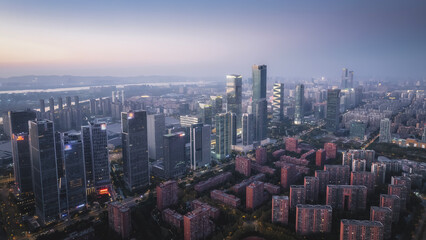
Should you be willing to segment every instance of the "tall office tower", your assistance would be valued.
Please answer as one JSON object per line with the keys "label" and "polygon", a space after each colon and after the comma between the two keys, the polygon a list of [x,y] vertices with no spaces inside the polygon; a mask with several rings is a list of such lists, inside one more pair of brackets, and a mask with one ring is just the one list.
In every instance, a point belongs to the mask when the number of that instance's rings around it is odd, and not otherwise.
{"label": "tall office tower", "polygon": [[319,149],[316,153],[316,166],[322,167],[325,163],[326,159],[326,151],[323,149]]}
{"label": "tall office tower", "polygon": [[147,135],[147,118],[146,111],[137,110],[139,111],[122,112],[122,127],[123,168],[124,180],[128,189],[132,191],[141,189],[149,184],[149,169]]}
{"label": "tall office tower", "polygon": [[89,126],[83,126],[82,129],[83,149],[86,173],[86,181],[89,187],[93,187],[97,190],[109,188],[111,183],[110,178],[110,171],[107,144],[107,123],[89,123]]}
{"label": "tall office tower", "polygon": [[332,205],[333,209],[345,211],[350,211],[352,212],[366,209],[367,193],[367,187],[360,185],[327,185],[327,190],[326,205]]}
{"label": "tall office tower", "polygon": [[388,187],[388,194],[391,195],[398,195],[396,196],[400,197],[400,202],[401,210],[404,211],[406,210],[407,201],[409,198],[409,192],[406,187],[405,185],[399,185],[389,184]]}
{"label": "tall office tower", "polygon": [[378,221],[382,223],[384,227],[384,239],[390,239],[391,237],[392,217],[392,211],[391,209],[387,207],[383,207],[371,206],[370,211],[370,221]]}
{"label": "tall office tower", "polygon": [[355,88],[355,106],[359,106],[362,102],[363,98],[363,90],[362,86],[359,86]]}
{"label": "tall office tower", "polygon": [[301,204],[305,204],[305,192],[304,185],[291,185],[290,188],[290,210],[293,211],[296,209],[296,205]]}
{"label": "tall office tower", "polygon": [[40,121],[36,120],[28,121],[29,127],[29,140],[32,168],[33,184],[33,188],[35,199],[36,214],[42,222],[46,223],[55,220],[59,217],[58,178],[55,143],[54,125],[52,121],[46,120]]}
{"label": "tall office tower", "polygon": [[66,106],[67,108],[71,108],[72,103],[71,102],[71,98],[72,97],[68,96],[66,98]]}
{"label": "tall office tower", "polygon": [[294,120],[294,124],[299,125],[303,123],[304,113],[304,85],[302,84],[298,84],[297,86],[296,84],[295,99],[295,109]]}
{"label": "tall office tower", "polygon": [[319,189],[319,179],[318,177],[306,176],[305,175],[304,180],[305,198],[305,202],[310,203],[315,203],[318,201]]}
{"label": "tall office tower", "polygon": [[63,110],[63,101],[62,97],[58,97],[58,108],[59,110]]}
{"label": "tall office tower", "polygon": [[288,224],[288,218],[290,205],[288,196],[273,196],[272,199],[272,222],[275,223],[280,223],[286,225]]}
{"label": "tall office tower", "polygon": [[219,159],[224,159],[230,154],[232,150],[231,146],[233,142],[236,137],[236,131],[235,124],[233,127],[233,121],[235,118],[235,114],[228,112],[229,113],[224,113],[216,115],[215,119],[216,131],[216,145],[215,149],[216,153],[216,157]]}
{"label": "tall office tower", "polygon": [[198,124],[195,124],[190,127],[190,159],[191,169],[195,170],[199,167],[206,166],[204,165],[210,164],[211,160],[211,125],[204,125],[201,123]]}
{"label": "tall office tower", "polygon": [[254,181],[246,187],[246,208],[249,209],[254,209],[260,205],[261,205],[264,200],[263,191],[264,193],[264,183],[259,181]]}
{"label": "tall office tower", "polygon": [[212,102],[213,110],[214,110],[213,113],[215,115],[222,112],[223,110],[223,101],[222,96],[210,96]]}
{"label": "tall office tower", "polygon": [[54,98],[52,97],[50,98],[49,99],[49,111],[53,113],[54,111],[54,104],[55,106],[54,102]]}
{"label": "tall office tower", "polygon": [[164,135],[164,158],[163,162],[164,168],[164,176],[167,178],[172,178],[183,175],[186,169],[185,158],[185,135],[182,131],[177,133],[173,133]]}
{"label": "tall office tower", "polygon": [[385,183],[386,173],[386,164],[381,162],[375,162],[372,164],[371,171],[375,177],[375,183],[376,185],[380,185]]}
{"label": "tall office tower", "polygon": [[256,163],[260,164],[261,165],[265,164],[267,161],[267,152],[266,148],[262,147],[258,147],[256,150]]}
{"label": "tall office tower", "polygon": [[44,99],[40,99],[39,101],[40,105],[40,111],[41,113],[45,113],[45,103]]}
{"label": "tall office tower", "polygon": [[248,177],[251,173],[251,161],[249,158],[240,156],[237,156],[235,160],[235,171],[240,173]]}
{"label": "tall office tower", "polygon": [[368,194],[371,196],[374,192],[375,182],[375,177],[373,173],[369,172],[352,172],[351,175],[351,185],[362,185],[367,187]]}
{"label": "tall office tower", "polygon": [[121,90],[121,96],[120,100],[124,105],[125,99],[125,91],[123,90]]}
{"label": "tall office tower", "polygon": [[252,75],[253,83],[252,88],[253,92],[252,103],[252,113],[254,114],[255,124],[255,141],[259,141],[263,140],[267,138],[267,103],[266,98],[267,76],[267,65],[252,65]]}
{"label": "tall office tower", "polygon": [[63,152],[56,155],[62,154],[63,166],[64,174],[64,178],[66,186],[66,203],[68,214],[73,211],[78,210],[82,208],[87,204],[86,189],[85,170],[85,166],[83,154],[83,147],[80,133],[68,132],[64,133],[61,133],[61,148]]}
{"label": "tall office tower", "polygon": [[332,222],[332,207],[328,205],[312,205],[298,204],[296,207],[296,233],[303,235],[319,233],[326,233],[331,232]]}
{"label": "tall office tower", "polygon": [[93,116],[97,115],[97,106],[96,99],[90,99],[90,114]]}
{"label": "tall office tower", "polygon": [[267,103],[266,99],[261,99],[253,102],[252,106],[252,110],[254,115],[255,125],[255,141],[261,141],[266,139],[267,137]]}
{"label": "tall office tower", "polygon": [[324,171],[328,171],[330,174],[329,180],[330,184],[339,185],[347,185],[349,184],[350,176],[350,168],[349,166],[335,165],[324,165]]}
{"label": "tall office tower", "polygon": [[148,115],[147,118],[148,140],[148,152],[149,158],[157,160],[163,158],[163,152],[164,154],[163,145],[163,136],[165,133],[165,115],[163,114],[155,114],[153,115]]}
{"label": "tall office tower", "polygon": [[123,204],[117,201],[116,202],[112,202],[108,204],[108,217],[109,227],[113,229],[114,231],[120,235],[122,239],[128,239],[130,235],[131,231],[131,212],[130,208],[129,208]]}
{"label": "tall office tower", "polygon": [[74,96],[74,104],[76,109],[80,109],[80,105],[79,98],[78,96]]}
{"label": "tall office tower", "polygon": [[342,219],[340,227],[340,240],[383,240],[383,232],[384,231],[382,223],[377,221],[357,220]]}
{"label": "tall office tower", "polygon": [[184,240],[197,240],[206,239],[214,230],[214,223],[210,220],[209,213],[209,209],[203,207],[199,207],[192,211],[187,213],[184,217]]}
{"label": "tall office tower", "polygon": [[341,88],[344,89],[349,88],[353,88],[353,76],[354,72],[353,71],[349,71],[347,68],[343,68],[342,75],[341,84]]}
{"label": "tall office tower", "polygon": [[111,96],[112,102],[116,102],[117,100],[117,93],[119,92],[113,91],[112,92]]}
{"label": "tall office tower", "polygon": [[241,126],[242,104],[242,76],[240,75],[227,75],[226,78],[227,79],[226,90],[227,99],[226,110],[227,112],[231,112],[236,114],[238,123],[238,128],[242,127]]}
{"label": "tall office tower", "polygon": [[166,181],[168,182],[161,183],[156,187],[157,197],[157,208],[161,211],[169,207],[178,203],[178,186],[176,181]]}
{"label": "tall office tower", "polygon": [[212,124],[213,110],[212,106],[210,105],[204,105],[204,107],[202,109],[202,120],[204,124],[212,125],[210,124]]}
{"label": "tall office tower", "polygon": [[253,101],[261,99],[266,99],[267,77],[267,66],[265,65],[253,65],[252,68],[252,75],[253,83],[252,87],[253,91]]}
{"label": "tall office tower", "polygon": [[315,170],[315,177],[318,177],[319,181],[319,192],[321,196],[325,196],[327,185],[329,184],[330,172],[321,170]]}
{"label": "tall office tower", "polygon": [[7,134],[11,136],[12,153],[14,168],[15,183],[19,191],[23,193],[31,193],[33,188],[32,177],[30,150],[29,139],[28,132],[29,134],[29,128],[28,121],[36,119],[36,112],[29,110],[25,111],[16,112],[12,111],[9,111],[7,116],[8,124],[10,132]]}
{"label": "tall office tower", "polygon": [[326,124],[326,128],[328,131],[333,132],[337,131],[339,127],[340,111],[339,107],[340,105],[340,89],[329,89],[327,92],[327,105]]}
{"label": "tall office tower", "polygon": [[254,127],[255,127],[254,122],[254,118],[253,114],[245,113],[242,116],[242,142],[244,146],[253,144],[255,130]]}
{"label": "tall office tower", "polygon": [[284,84],[280,83],[275,83],[273,86],[273,101],[272,105],[273,113],[273,120],[279,122],[283,120],[284,115],[283,111],[284,105]]}
{"label": "tall office tower", "polygon": [[392,139],[391,135],[391,131],[390,127],[391,123],[389,118],[385,118],[380,121],[380,133],[379,142],[381,142],[390,143]]}
{"label": "tall office tower", "polygon": [[391,209],[392,211],[392,221],[393,223],[397,223],[399,221],[399,217],[401,209],[401,198],[396,195],[380,194],[380,207],[387,207]]}

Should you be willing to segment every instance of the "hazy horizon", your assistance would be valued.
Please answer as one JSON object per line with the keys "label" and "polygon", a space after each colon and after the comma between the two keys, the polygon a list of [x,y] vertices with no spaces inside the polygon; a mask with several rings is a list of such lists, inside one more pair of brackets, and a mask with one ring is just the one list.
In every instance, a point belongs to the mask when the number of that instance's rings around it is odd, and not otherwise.
{"label": "hazy horizon", "polygon": [[334,0],[297,2],[270,0],[246,0],[205,2],[185,0],[177,2],[173,1],[142,2],[136,1],[117,2],[113,1],[76,1],[68,2],[46,1],[41,2],[27,1],[1,2],[0,8],[0,78],[15,76],[32,75],[110,76],[115,77],[138,76],[174,76],[215,78],[236,72],[246,77],[251,76],[251,64],[268,64],[268,76],[296,78],[307,78],[324,76],[334,79],[340,76],[340,71],[344,67],[354,70],[356,76],[374,76],[400,78],[426,78],[426,2],[386,0],[386,4],[368,1],[338,1]]}

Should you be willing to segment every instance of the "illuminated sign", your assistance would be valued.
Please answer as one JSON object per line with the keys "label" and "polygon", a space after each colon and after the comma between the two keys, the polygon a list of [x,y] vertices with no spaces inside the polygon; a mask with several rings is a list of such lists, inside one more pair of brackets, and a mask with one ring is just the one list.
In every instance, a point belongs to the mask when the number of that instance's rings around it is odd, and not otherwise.
{"label": "illuminated sign", "polygon": [[84,207],[85,205],[86,204],[81,204],[76,207],[77,209],[80,208]]}
{"label": "illuminated sign", "polygon": [[107,128],[107,127],[106,123],[102,123],[104,124],[101,124],[101,130],[106,130]]}
{"label": "illuminated sign", "polygon": [[128,115],[128,119],[133,119],[134,117],[134,113],[133,112],[129,112]]}
{"label": "illuminated sign", "polygon": [[16,140],[19,141],[20,141],[24,140],[24,137],[22,136],[18,136]]}
{"label": "illuminated sign", "polygon": [[181,137],[185,136],[185,133],[180,133],[179,136]]}
{"label": "illuminated sign", "polygon": [[64,150],[67,151],[72,149],[72,146],[70,144],[66,144],[65,146],[64,144]]}
{"label": "illuminated sign", "polygon": [[99,190],[99,194],[103,195],[104,194],[109,194],[108,188],[103,188]]}

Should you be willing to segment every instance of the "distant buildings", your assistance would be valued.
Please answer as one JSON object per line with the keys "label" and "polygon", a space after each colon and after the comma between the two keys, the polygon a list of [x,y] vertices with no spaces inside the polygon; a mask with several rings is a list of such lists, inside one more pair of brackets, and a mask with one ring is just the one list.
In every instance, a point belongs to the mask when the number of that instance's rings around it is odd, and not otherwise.
{"label": "distant buildings", "polygon": [[389,118],[385,118],[380,121],[380,131],[379,142],[389,143],[392,141],[391,130],[391,122]]}
{"label": "distant buildings", "polygon": [[227,98],[226,109],[227,112],[231,112],[235,114],[237,118],[237,126],[241,128],[242,121],[241,123],[242,109],[242,76],[240,75],[227,75],[226,77],[227,81],[226,86],[226,94]]}
{"label": "distant buildings", "polygon": [[339,127],[340,109],[340,89],[329,89],[327,93],[327,102],[326,123],[326,129],[331,132],[333,132],[337,131]]}
{"label": "distant buildings", "polygon": [[127,207],[119,202],[113,202],[108,204],[108,220],[110,228],[111,228],[120,235],[122,239],[127,239],[130,237],[131,229],[131,213],[130,208]]}
{"label": "distant buildings", "polygon": [[349,71],[347,68],[343,68],[342,72],[341,87],[343,89],[349,88],[353,88],[353,71]]}
{"label": "distant buildings", "polygon": [[366,209],[367,195],[367,187],[360,185],[327,185],[327,191],[326,204],[332,206],[336,210],[349,211],[353,211],[352,212],[361,210],[361,211]]}
{"label": "distant buildings", "polygon": [[157,197],[157,207],[160,211],[173,205],[177,204],[178,200],[178,189],[177,182],[175,181],[166,181],[168,182],[161,183],[156,187]]}
{"label": "distant buildings", "polygon": [[377,221],[357,220],[342,219],[340,227],[340,240],[350,240],[354,239],[365,240],[382,240],[384,231],[382,223]]}
{"label": "distant buildings", "polygon": [[303,123],[304,115],[304,86],[303,84],[299,84],[297,85],[296,85],[295,104],[295,105],[294,124],[299,125]]}
{"label": "distant buildings", "polygon": [[211,160],[211,129],[210,125],[195,124],[190,127],[190,161],[191,169],[195,170],[199,167],[206,166],[204,165],[210,164]]}
{"label": "distant buildings", "polygon": [[137,110],[139,111],[122,112],[122,134],[123,162],[124,182],[126,183],[126,187],[131,191],[138,190],[149,185],[148,154],[147,131],[147,118],[146,111]]}
{"label": "distant buildings", "polygon": [[246,208],[249,209],[254,209],[263,203],[264,199],[264,183],[259,181],[254,181],[246,187]]}
{"label": "distant buildings", "polygon": [[289,214],[290,204],[288,196],[273,196],[272,199],[272,222],[275,223],[280,223],[286,225],[288,224],[288,220]]}
{"label": "distant buildings", "polygon": [[350,129],[350,137],[355,139],[364,140],[365,138],[366,129],[367,127],[365,123],[361,121],[357,120],[353,120],[355,121],[352,121]]}
{"label": "distant buildings", "polygon": [[318,233],[326,233],[331,232],[332,222],[332,207],[328,205],[312,205],[298,204],[296,207],[296,233],[299,234],[304,235]]}
{"label": "distant buildings", "polygon": [[272,104],[273,116],[273,120],[277,122],[279,122],[283,120],[284,114],[283,110],[284,106],[284,84],[280,83],[274,83],[273,88],[273,100]]}

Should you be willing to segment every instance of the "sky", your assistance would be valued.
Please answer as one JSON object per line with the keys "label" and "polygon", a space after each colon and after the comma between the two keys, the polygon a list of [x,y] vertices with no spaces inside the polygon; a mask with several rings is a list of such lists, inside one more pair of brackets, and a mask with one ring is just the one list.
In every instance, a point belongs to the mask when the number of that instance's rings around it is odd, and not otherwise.
{"label": "sky", "polygon": [[164,0],[146,1],[134,0],[50,1],[19,0],[9,1],[0,1],[0,77],[36,74],[42,75],[117,76],[157,75],[173,75],[193,77],[221,77],[233,73],[249,77],[252,64],[267,64],[269,76],[310,78],[319,76],[339,77],[343,66],[353,70],[355,75],[367,77],[381,76],[385,77],[426,78],[426,1],[410,0],[388,0],[384,1],[366,0],[292,0],[196,0]]}

